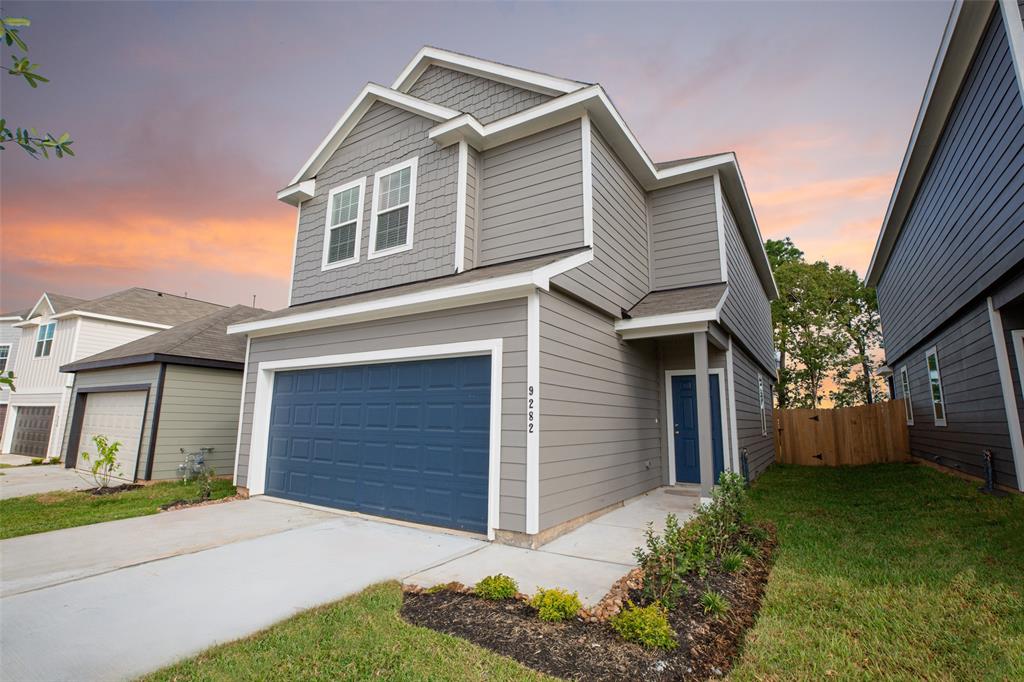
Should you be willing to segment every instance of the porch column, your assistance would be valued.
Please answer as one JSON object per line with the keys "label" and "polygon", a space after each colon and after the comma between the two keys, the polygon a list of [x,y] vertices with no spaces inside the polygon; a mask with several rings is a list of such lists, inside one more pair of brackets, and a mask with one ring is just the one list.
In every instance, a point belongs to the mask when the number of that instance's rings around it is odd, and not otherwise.
{"label": "porch column", "polygon": [[700,487],[701,497],[710,497],[712,488],[714,484],[712,441],[712,422],[710,398],[710,391],[707,332],[694,332],[694,352],[696,379],[698,436],[700,471],[701,482]]}

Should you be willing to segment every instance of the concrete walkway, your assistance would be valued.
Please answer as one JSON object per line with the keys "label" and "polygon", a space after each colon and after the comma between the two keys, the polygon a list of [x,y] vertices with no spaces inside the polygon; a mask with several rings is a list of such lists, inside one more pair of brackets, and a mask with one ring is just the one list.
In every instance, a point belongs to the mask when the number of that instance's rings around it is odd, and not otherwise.
{"label": "concrete walkway", "polygon": [[62,464],[52,465],[22,466],[0,469],[4,475],[0,477],[0,499],[4,499],[61,490],[87,489],[95,486],[85,481],[73,470],[65,469]]}
{"label": "concrete walkway", "polygon": [[34,457],[14,454],[0,454],[0,465],[6,465],[11,467],[15,467],[32,465]]}
{"label": "concrete walkway", "polygon": [[471,586],[487,575],[503,573],[516,579],[522,592],[531,594],[539,588],[559,587],[577,592],[584,606],[594,605],[606,594],[613,583],[634,567],[633,550],[643,543],[646,526],[652,522],[660,532],[667,513],[675,513],[682,523],[691,516],[698,498],[659,489],[633,500],[623,507],[595,519],[535,550],[522,549],[498,544],[489,544],[472,553],[407,577],[405,583],[426,587],[455,581]]}

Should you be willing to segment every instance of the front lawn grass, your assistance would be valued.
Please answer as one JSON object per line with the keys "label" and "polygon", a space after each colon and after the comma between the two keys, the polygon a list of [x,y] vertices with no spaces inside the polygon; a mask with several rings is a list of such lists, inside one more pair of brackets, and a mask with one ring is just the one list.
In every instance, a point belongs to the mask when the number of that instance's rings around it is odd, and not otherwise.
{"label": "front lawn grass", "polygon": [[212,648],[196,657],[176,664],[143,678],[148,682],[251,680],[442,680],[549,680],[511,660],[485,650],[460,639],[408,624],[398,616],[403,596],[398,582],[388,582],[369,587],[363,592],[337,602],[310,610],[245,639]]}
{"label": "front lawn grass", "polygon": [[[163,482],[119,493],[99,496],[77,491],[57,491],[0,500],[0,540],[31,534],[158,513],[160,505],[179,499],[193,499],[199,497],[199,488],[197,483]],[[235,495],[236,488],[230,480],[217,480],[213,482],[211,500]]]}
{"label": "front lawn grass", "polygon": [[751,495],[756,515],[777,524],[779,547],[758,622],[749,633],[733,680],[791,679],[1024,679],[1024,497],[993,498],[977,493],[977,485],[918,465],[890,464],[849,468],[774,466],[754,484]]}

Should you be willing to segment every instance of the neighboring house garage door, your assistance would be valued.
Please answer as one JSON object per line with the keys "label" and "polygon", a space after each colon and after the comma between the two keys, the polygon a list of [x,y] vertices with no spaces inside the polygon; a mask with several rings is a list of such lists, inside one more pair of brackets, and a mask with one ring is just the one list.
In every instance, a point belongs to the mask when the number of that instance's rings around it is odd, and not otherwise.
{"label": "neighboring house garage door", "polygon": [[54,413],[54,407],[31,406],[19,406],[16,411],[15,424],[11,444],[11,453],[35,457],[46,457]]}
{"label": "neighboring house garage door", "polygon": [[4,429],[5,424],[8,411],[8,404],[0,404],[0,434],[2,434]]}
{"label": "neighboring house garage door", "polygon": [[120,472],[115,472],[116,477],[131,480],[135,480],[135,470],[137,463],[147,397],[147,391],[127,391],[90,393],[86,399],[85,409],[82,421],[81,435],[76,452],[76,468],[88,471],[90,465],[80,454],[86,451],[95,462],[96,448],[92,438],[97,435],[104,435],[110,442],[117,441],[121,443],[117,457]]}
{"label": "neighboring house garage door", "polygon": [[277,372],[274,382],[265,491],[268,495],[410,521],[483,533],[487,531],[490,394],[490,356],[453,358]]}

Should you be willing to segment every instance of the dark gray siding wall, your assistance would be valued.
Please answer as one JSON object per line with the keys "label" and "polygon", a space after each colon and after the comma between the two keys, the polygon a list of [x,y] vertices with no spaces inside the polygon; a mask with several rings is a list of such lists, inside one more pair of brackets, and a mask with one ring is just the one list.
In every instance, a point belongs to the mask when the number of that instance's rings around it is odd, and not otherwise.
{"label": "dark gray siding wall", "polygon": [[757,275],[748,251],[745,246],[727,200],[723,196],[723,208],[727,254],[727,269],[728,295],[722,309],[722,321],[742,342],[766,370],[775,367],[775,358],[770,303]]}
{"label": "dark gray siding wall", "polygon": [[425,70],[409,91],[410,95],[472,115],[484,124],[506,117],[550,100],[550,96],[534,92],[481,77],[433,65]]}
{"label": "dark gray siding wall", "polygon": [[594,260],[587,264],[555,279],[555,283],[599,308],[616,317],[636,304],[649,290],[648,249],[648,235],[645,193],[610,148],[597,130],[592,128],[592,189],[594,248]]}
{"label": "dark gray siding wall", "polygon": [[[430,120],[377,101],[372,106],[316,177],[316,196],[302,204],[297,237],[292,294],[292,305],[449,274],[453,271],[457,178],[457,144],[440,150],[426,135],[434,123]],[[418,164],[412,250],[368,261],[369,237],[374,173],[418,155]],[[325,271],[321,269],[328,195],[331,189],[360,178],[366,177],[359,263]]]}
{"label": "dark gray siding wall", "polygon": [[476,266],[478,253],[478,217],[479,195],[479,170],[480,162],[479,153],[470,146],[467,152],[466,216],[465,226],[466,230],[466,236],[464,262],[464,269],[470,269]]}
{"label": "dark gray siding wall", "polygon": [[999,11],[986,32],[877,289],[888,363],[894,365],[919,342],[1024,258],[1024,112]]}
{"label": "dark gray siding wall", "polygon": [[541,530],[643,493],[660,485],[662,473],[658,422],[659,406],[656,355],[651,344],[632,344],[622,341],[613,330],[613,319],[559,293],[540,294],[540,526]]}
{"label": "dark gray siding wall", "polygon": [[714,182],[713,178],[709,177],[654,191],[650,195],[650,206],[654,289],[670,289],[722,281],[720,262],[719,239]]}
{"label": "dark gray siding wall", "polygon": [[[751,357],[734,343],[733,348],[733,363],[736,412],[737,442],[741,453],[746,447],[750,475],[753,480],[775,461],[773,405],[774,382],[769,374],[763,371]],[[767,435],[762,435],[762,426],[758,382],[759,374],[762,378],[765,395],[765,406],[767,425]]]}
{"label": "dark gray siding wall", "polygon": [[[893,366],[897,398],[904,399],[899,373],[902,366],[907,366],[915,424],[909,427],[911,451],[913,455],[978,476],[982,475],[982,449],[992,449],[997,481],[1010,485],[1016,484],[1007,422],[989,317],[985,301],[977,301],[960,313],[936,334],[916,345]],[[931,402],[925,355],[933,345],[936,349],[946,413],[947,427],[935,426]]]}
{"label": "dark gray siding wall", "polygon": [[257,369],[260,362],[358,352],[498,338],[503,338],[500,529],[525,532],[526,299],[508,301],[323,329],[252,339],[251,343],[237,468],[238,484],[244,486],[247,481]]}
{"label": "dark gray siding wall", "polygon": [[481,161],[482,171],[480,249],[480,266],[578,247],[583,245],[582,154],[581,127],[579,121],[574,121],[484,152]]}

